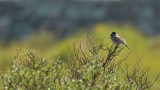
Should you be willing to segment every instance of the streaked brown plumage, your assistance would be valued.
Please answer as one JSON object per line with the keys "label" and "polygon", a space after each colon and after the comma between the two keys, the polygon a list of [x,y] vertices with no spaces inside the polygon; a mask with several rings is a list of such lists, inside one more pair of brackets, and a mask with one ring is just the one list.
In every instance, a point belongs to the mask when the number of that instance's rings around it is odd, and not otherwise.
{"label": "streaked brown plumage", "polygon": [[124,39],[116,34],[116,32],[112,32],[111,36],[110,37],[113,43],[117,45],[118,46],[121,44],[125,45],[130,51],[130,49],[127,45]]}

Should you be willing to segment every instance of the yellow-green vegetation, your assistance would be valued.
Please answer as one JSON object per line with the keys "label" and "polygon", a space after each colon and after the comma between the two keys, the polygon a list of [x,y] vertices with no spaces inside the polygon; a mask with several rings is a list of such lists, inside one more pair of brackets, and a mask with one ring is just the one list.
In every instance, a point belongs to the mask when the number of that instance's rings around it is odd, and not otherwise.
{"label": "yellow-green vegetation", "polygon": [[[148,68],[142,69],[144,68],[139,67],[139,61],[133,68],[133,70],[129,70],[128,66],[127,65],[125,69],[121,68],[121,67],[123,63],[127,58],[130,54],[130,53],[123,58],[119,60],[115,59],[120,53],[123,49],[123,47],[111,45],[110,47],[106,44],[102,42],[100,43],[96,43],[96,44],[91,40],[93,39],[88,38],[86,46],[83,46],[81,42],[76,43],[71,47],[68,49],[70,50],[68,58],[68,62],[65,62],[59,58],[54,58],[48,59],[41,57],[37,56],[36,52],[33,50],[29,49],[23,50],[19,50],[18,49],[17,54],[11,61],[11,65],[10,63],[9,68],[10,70],[8,74],[3,74],[0,76],[1,84],[2,82],[1,88],[4,89],[27,89],[31,90],[48,89],[65,89],[74,90],[81,89],[79,90],[90,89],[100,89],[105,90],[103,89],[123,90],[140,89],[142,90],[151,88],[155,82],[148,78],[149,77],[147,73],[149,72]],[[83,47],[87,47],[88,48],[83,48]],[[123,76],[123,78],[120,77]]]}
{"label": "yellow-green vegetation", "polygon": [[64,89],[74,90],[81,89],[79,90],[90,89],[128,89],[131,87],[123,80],[118,80],[117,75],[115,72],[109,73],[105,73],[103,70],[102,63],[98,58],[94,58],[88,62],[80,68],[75,71],[71,70],[76,68],[74,67],[70,68],[70,65],[68,65],[61,60],[57,58],[47,59],[39,57],[37,55],[34,50],[27,49],[27,50],[22,51],[18,51],[16,56],[15,57],[11,62],[10,67],[10,74],[2,75],[1,77],[2,87],[0,87],[7,90],[14,89],[27,89],[31,90],[48,89],[54,90],[57,89],[63,90]]}
{"label": "yellow-green vegetation", "polygon": [[[1,49],[0,56],[0,67],[1,73],[7,73],[9,69],[8,67],[10,63],[10,58],[13,58],[18,50],[21,49],[27,49],[25,48],[33,49],[37,52],[40,57],[53,58],[57,58],[57,57],[64,62],[68,62],[68,47],[71,47],[74,43],[75,42],[80,41],[82,42],[84,47],[85,47],[85,43],[88,35],[89,36],[90,36],[94,42],[100,42],[102,41],[110,46],[111,46],[112,42],[110,40],[110,33],[114,31],[115,31],[121,36],[125,39],[128,45],[132,50],[132,51],[131,55],[127,58],[126,63],[127,63],[132,66],[136,61],[138,56],[139,57],[141,58],[141,66],[147,66],[151,67],[150,71],[150,75],[152,75],[153,79],[155,79],[157,74],[160,73],[160,64],[159,66],[160,60],[159,62],[160,55],[159,57],[160,51],[160,36],[151,37],[147,37],[141,33],[135,28],[131,26],[107,25],[109,24],[107,24],[99,23],[93,27],[93,32],[86,32],[86,29],[84,28],[79,32],[73,36],[59,41],[50,32],[46,32],[43,28],[40,32],[36,33],[34,33],[24,42],[20,42],[14,41],[7,43],[9,44],[3,44],[6,42],[2,41],[0,43],[0,51]],[[129,52],[128,48],[124,48],[124,50],[115,58],[117,59],[121,59],[126,56]],[[160,81],[158,80],[152,88],[153,90],[158,89],[160,89],[159,87]]]}

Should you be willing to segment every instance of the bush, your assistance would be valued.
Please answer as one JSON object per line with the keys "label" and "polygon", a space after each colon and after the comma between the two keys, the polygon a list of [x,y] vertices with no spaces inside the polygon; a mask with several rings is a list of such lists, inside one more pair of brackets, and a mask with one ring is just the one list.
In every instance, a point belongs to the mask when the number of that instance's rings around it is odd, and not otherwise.
{"label": "bush", "polygon": [[102,62],[96,59],[94,59],[87,63],[84,67],[77,71],[81,77],[82,78],[77,79],[75,78],[71,78],[71,74],[70,74],[68,69],[62,61],[58,59],[51,59],[49,60],[44,58],[40,58],[36,55],[34,50],[29,50],[31,49],[23,51],[18,52],[14,59],[13,58],[12,63],[10,66],[10,74],[6,75],[2,75],[1,78],[3,84],[3,88],[6,89],[27,89],[31,90],[48,89],[87,89],[85,88],[92,89],[90,88],[95,89],[114,88],[128,88],[128,85],[124,82],[117,80],[116,75],[117,74],[109,74],[107,75],[103,74]]}
{"label": "bush", "polygon": [[[71,89],[75,90],[80,89],[110,89],[117,90],[138,89],[149,89],[154,83],[157,79],[153,82],[152,81],[148,79],[148,75],[146,75],[148,72],[148,68],[145,72],[138,71],[136,71],[140,69],[136,66],[135,65],[133,72],[128,70],[128,66],[126,69],[121,68],[123,63],[127,58],[130,54],[131,52],[122,59],[118,60],[115,60],[116,58],[123,49],[123,48],[124,47],[111,45],[111,47],[107,47],[109,46],[103,42],[97,43],[96,44],[89,38],[88,37],[87,44],[83,43],[84,45],[80,42],[73,44],[73,48],[69,48],[70,53],[69,51],[68,61],[67,63],[60,60],[60,58],[53,59],[48,59],[40,57],[36,54],[34,50],[29,49],[22,51],[21,50],[17,51],[17,55],[11,60],[10,68],[10,72],[9,74],[1,75],[2,88],[5,89],[25,89],[29,90],[56,89]],[[132,84],[130,81],[130,77],[135,77],[133,78],[134,80]],[[136,76],[139,74],[140,72],[140,76]],[[120,77],[123,76],[123,78]],[[134,74],[129,74],[132,73]],[[142,77],[145,76],[144,78]]]}
{"label": "bush", "polygon": [[34,90],[54,88],[58,88],[57,86],[59,85],[56,85],[61,83],[61,82],[64,78],[65,73],[67,73],[67,69],[64,70],[64,66],[63,62],[58,59],[52,59],[48,60],[44,58],[40,58],[36,55],[34,50],[24,50],[26,51],[21,52],[23,51],[18,52],[14,59],[13,58],[12,63],[10,66],[10,74],[8,75],[3,75],[1,78],[3,85],[4,89],[16,89],[18,88],[23,89]]}

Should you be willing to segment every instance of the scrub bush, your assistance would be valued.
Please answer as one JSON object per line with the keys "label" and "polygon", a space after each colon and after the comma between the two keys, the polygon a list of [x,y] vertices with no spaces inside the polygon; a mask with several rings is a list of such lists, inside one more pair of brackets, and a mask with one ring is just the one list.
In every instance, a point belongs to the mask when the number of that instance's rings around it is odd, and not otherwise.
{"label": "scrub bush", "polygon": [[139,66],[139,61],[133,68],[133,70],[129,70],[127,64],[125,69],[124,67],[123,69],[123,64],[129,55],[130,55],[131,51],[123,58],[119,60],[120,59],[116,59],[121,52],[124,48],[121,46],[109,45],[104,43],[104,42],[95,43],[89,38],[88,38],[86,43],[79,42],[75,43],[74,43],[73,47],[67,48],[69,49],[69,53],[68,57],[67,62],[63,62],[59,57],[57,58],[53,58],[49,59],[38,56],[34,50],[28,49],[21,51],[23,50],[17,50],[17,54],[12,60],[11,58],[11,63],[9,67],[10,69],[9,73],[1,75],[1,84],[2,82],[1,88],[4,89],[8,90],[13,89],[36,90],[47,90],[45,89],[52,90],[58,89],[63,90],[74,90],[95,89],[99,89],[103,90],[107,89],[112,90],[125,90],[138,89],[136,90],[143,89],[150,89],[153,85],[156,80],[157,80],[158,76],[157,77],[154,81],[150,80],[148,75],[149,69],[142,70]]}

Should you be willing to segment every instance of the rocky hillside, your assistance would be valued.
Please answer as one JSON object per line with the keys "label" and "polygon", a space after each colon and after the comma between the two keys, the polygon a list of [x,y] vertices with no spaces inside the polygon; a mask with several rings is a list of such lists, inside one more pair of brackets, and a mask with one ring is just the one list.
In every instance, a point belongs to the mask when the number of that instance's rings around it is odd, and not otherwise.
{"label": "rocky hillside", "polygon": [[123,0],[117,0],[113,1],[107,0],[87,0],[89,1],[83,0],[6,0],[8,1],[3,0],[5,1],[0,1],[0,38],[7,39],[5,40],[15,39],[22,39],[26,37],[31,33],[39,29],[40,28],[46,28],[54,33],[56,33],[57,36],[61,38],[68,36],[74,33],[82,27],[89,27],[98,22],[117,23],[124,24],[122,23],[127,23],[132,24],[141,29],[145,34],[149,35],[153,35],[159,33],[160,33],[160,0],[152,0],[148,1],[142,0],[129,0],[131,1]]}

